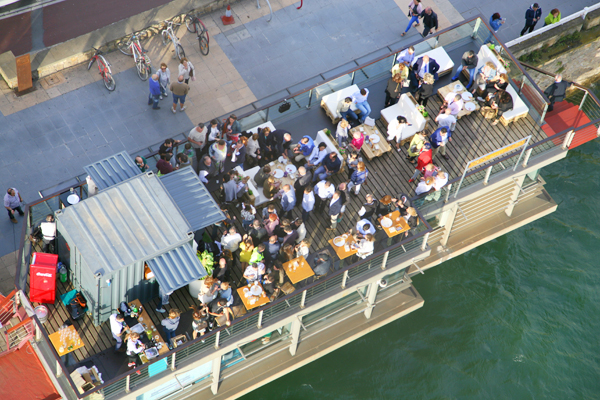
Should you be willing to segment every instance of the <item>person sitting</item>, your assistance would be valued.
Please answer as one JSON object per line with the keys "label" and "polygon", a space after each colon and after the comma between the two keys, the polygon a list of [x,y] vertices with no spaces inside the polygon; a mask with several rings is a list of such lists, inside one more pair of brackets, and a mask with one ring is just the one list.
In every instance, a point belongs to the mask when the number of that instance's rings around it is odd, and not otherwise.
{"label": "person sitting", "polygon": [[263,288],[267,296],[272,301],[279,295],[280,291],[279,285],[276,282],[275,273],[271,273],[266,275],[262,283]]}
{"label": "person sitting", "polygon": [[375,234],[376,231],[374,226],[373,225],[369,220],[365,219],[361,219],[361,220],[357,222],[356,229],[356,235],[360,238],[368,234]]}
{"label": "person sitting", "polygon": [[308,159],[312,153],[315,147],[314,141],[311,137],[307,136],[303,136],[299,143],[293,150],[295,156],[294,161],[299,162],[304,159]]}
{"label": "person sitting", "polygon": [[390,213],[395,209],[395,205],[392,201],[392,197],[389,195],[384,195],[379,201],[379,205],[377,208],[376,213],[378,218],[380,218]]}
{"label": "person sitting", "polygon": [[325,142],[320,142],[318,147],[314,149],[304,167],[308,169],[315,167],[321,163],[328,153],[327,146]]}
{"label": "person sitting", "polygon": [[490,81],[486,86],[485,90],[486,98],[477,97],[477,100],[481,102],[488,101],[490,100],[490,95],[494,96],[496,92],[500,92],[506,90],[508,86],[508,76],[503,73],[499,75],[497,80]]}
{"label": "person sitting", "polygon": [[295,258],[294,247],[294,246],[290,244],[285,244],[287,245],[282,245],[280,252],[278,256],[278,262],[279,260],[282,264],[290,261],[294,259]]}
{"label": "person sitting", "polygon": [[418,103],[424,107],[426,107],[428,103],[428,99],[434,95],[434,83],[435,81],[433,75],[429,73],[425,73],[425,75],[422,81],[418,87],[415,94],[415,98],[418,102]]}
{"label": "person sitting", "polygon": [[226,325],[229,326],[231,325],[231,320],[234,318],[232,310],[227,306],[227,301],[222,298],[217,298],[208,304],[209,323],[209,327],[212,328],[217,317],[226,316]]}
{"label": "person sitting", "polygon": [[514,105],[512,97],[507,91],[502,91],[492,99],[490,107],[496,110],[496,117],[492,123],[492,125],[496,125],[500,122],[500,118],[504,113],[509,111],[513,109]]}
{"label": "person sitting", "polygon": [[343,119],[341,119],[338,124],[336,130],[336,137],[339,148],[345,148],[348,142],[348,133],[350,126],[347,120]]}
{"label": "person sitting", "polygon": [[435,60],[431,58],[426,54],[418,59],[415,63],[413,67],[413,71],[417,71],[416,72],[417,77],[420,81],[424,79],[426,73],[432,74],[434,78],[434,82],[438,80],[438,72],[440,68],[439,64]]}
{"label": "person sitting", "polygon": [[463,55],[461,61],[461,65],[457,69],[456,74],[450,79],[455,82],[459,78],[459,74],[464,70],[462,69],[467,69],[469,76],[469,82],[465,89],[469,90],[472,84],[475,77],[476,67],[478,63],[478,58],[473,50],[467,50]]}
{"label": "person sitting", "polygon": [[321,277],[325,276],[329,273],[333,263],[330,255],[328,251],[324,250],[315,255],[313,265],[316,266],[312,269],[317,277]]}
{"label": "person sitting", "polygon": [[400,151],[400,143],[402,139],[402,133],[405,127],[409,126],[407,119],[403,116],[399,116],[390,122],[387,129],[387,141],[390,142],[395,139],[396,141],[396,148]]}
{"label": "person sitting", "polygon": [[474,96],[478,88],[484,90],[486,85],[492,81],[498,80],[497,75],[496,65],[492,62],[488,61],[479,69],[477,75],[475,79],[475,84],[472,88],[471,92]]}
{"label": "person sitting", "polygon": [[354,132],[353,133],[353,138],[351,141],[350,146],[350,150],[359,153],[363,145],[365,137],[363,132],[362,132],[358,130]]}
{"label": "person sitting", "polygon": [[336,152],[331,152],[328,157],[324,158],[322,165],[316,169],[315,173],[314,171],[313,183],[319,180],[324,180],[328,178],[332,175],[340,170],[341,166],[341,161],[338,157]]}
{"label": "person sitting", "polygon": [[266,269],[265,265],[262,263],[253,263],[248,265],[244,272],[243,277],[247,280],[247,284],[251,284],[256,281],[260,281],[262,277],[265,273]]}
{"label": "person sitting", "polygon": [[356,108],[360,110],[360,114],[359,121],[361,124],[365,122],[365,120],[371,112],[371,108],[367,100],[369,95],[369,91],[366,87],[356,92],[352,96],[352,100],[356,103]]}
{"label": "person sitting", "polygon": [[273,176],[269,176],[266,180],[263,187],[263,193],[266,198],[272,201],[274,197],[278,194],[280,185],[280,182],[276,182],[274,177]]}
{"label": "person sitting", "polygon": [[364,259],[373,254],[374,248],[374,242],[375,240],[373,234],[366,234],[359,242],[354,244],[353,247],[358,250],[356,254],[359,258]]}
{"label": "person sitting", "polygon": [[351,108],[353,101],[351,97],[346,97],[345,99],[341,100],[338,104],[336,111],[336,117],[340,119],[344,119],[348,120],[351,119],[357,122],[359,119],[355,112]]}

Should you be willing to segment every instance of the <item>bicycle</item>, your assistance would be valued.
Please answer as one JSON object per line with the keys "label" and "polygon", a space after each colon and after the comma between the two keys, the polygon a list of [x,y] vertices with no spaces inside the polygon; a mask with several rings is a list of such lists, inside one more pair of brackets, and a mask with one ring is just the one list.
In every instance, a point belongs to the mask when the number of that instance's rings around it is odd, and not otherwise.
{"label": "bicycle", "polygon": [[183,48],[173,30],[173,25],[178,26],[182,24],[176,24],[171,21],[164,21],[167,25],[166,29],[163,30],[161,34],[163,45],[167,45],[171,41],[174,47],[174,50],[179,61],[185,58],[185,53]]}
{"label": "bicycle", "polygon": [[197,38],[199,42],[199,45],[201,53],[206,56],[209,52],[209,34],[207,29],[200,19],[195,15],[191,14],[187,14],[185,18],[186,26],[189,32],[197,34]]}
{"label": "bicycle", "polygon": [[110,91],[114,91],[116,87],[116,83],[113,77],[111,72],[110,65],[103,56],[100,50],[93,47],[91,48],[95,50],[95,53],[92,57],[88,65],[87,69],[90,70],[94,62],[97,62],[99,72],[103,79],[105,87]]}
{"label": "bicycle", "polygon": [[138,34],[132,33],[131,36],[119,42],[117,46],[122,53],[126,55],[133,56],[138,75],[142,81],[147,81],[151,73],[151,61],[145,50],[142,47],[140,43]]}

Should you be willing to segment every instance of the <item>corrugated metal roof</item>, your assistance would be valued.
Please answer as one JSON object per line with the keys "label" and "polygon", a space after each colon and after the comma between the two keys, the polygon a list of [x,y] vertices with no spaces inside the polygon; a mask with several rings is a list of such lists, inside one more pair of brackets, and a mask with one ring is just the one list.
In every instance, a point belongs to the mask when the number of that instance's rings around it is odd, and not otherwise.
{"label": "corrugated metal roof", "polygon": [[221,212],[219,207],[197,175],[191,167],[186,167],[160,177],[161,181],[164,185],[185,217],[191,225],[193,232],[225,219],[225,215]]}
{"label": "corrugated metal roof", "polygon": [[103,275],[120,269],[134,263],[151,259],[182,245],[190,240],[191,228],[156,175],[150,172],[141,175],[111,187],[89,198],[58,212],[59,230],[64,230],[70,240],[69,245],[76,248],[94,274],[99,272]]}
{"label": "corrugated metal roof", "polygon": [[130,156],[124,151],[122,152],[93,163],[83,168],[96,184],[99,190],[103,190],[114,185],[141,174],[141,171]]}
{"label": "corrugated metal roof", "polygon": [[206,271],[193,251],[191,245],[186,244],[170,251],[160,256],[148,261],[148,265],[154,274],[163,292],[168,293],[173,291],[207,275]]}

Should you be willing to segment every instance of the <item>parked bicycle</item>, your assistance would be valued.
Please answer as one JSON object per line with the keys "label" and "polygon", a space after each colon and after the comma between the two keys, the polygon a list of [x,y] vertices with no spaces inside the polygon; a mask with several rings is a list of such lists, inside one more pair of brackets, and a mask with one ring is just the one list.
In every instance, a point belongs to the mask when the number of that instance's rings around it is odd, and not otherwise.
{"label": "parked bicycle", "polygon": [[163,30],[161,34],[163,44],[167,46],[170,41],[173,44],[175,53],[179,61],[180,61],[185,57],[185,53],[183,48],[173,30],[173,25],[178,26],[182,24],[176,24],[171,21],[164,21],[167,25],[166,29]]}
{"label": "parked bicycle", "polygon": [[116,87],[116,83],[113,77],[111,72],[110,65],[103,56],[100,50],[93,47],[91,48],[95,50],[95,53],[92,57],[88,65],[87,69],[90,70],[94,62],[97,62],[99,72],[103,79],[105,87],[110,91],[114,91]]}
{"label": "parked bicycle", "polygon": [[206,56],[209,52],[209,34],[207,29],[200,19],[196,15],[192,14],[187,14],[185,18],[186,26],[189,32],[197,34],[197,38],[199,42],[199,45],[201,53]]}
{"label": "parked bicycle", "polygon": [[138,75],[142,81],[147,81],[151,73],[151,61],[145,50],[142,47],[139,40],[139,34],[132,33],[132,35],[119,42],[117,46],[122,53],[126,55],[133,56]]}

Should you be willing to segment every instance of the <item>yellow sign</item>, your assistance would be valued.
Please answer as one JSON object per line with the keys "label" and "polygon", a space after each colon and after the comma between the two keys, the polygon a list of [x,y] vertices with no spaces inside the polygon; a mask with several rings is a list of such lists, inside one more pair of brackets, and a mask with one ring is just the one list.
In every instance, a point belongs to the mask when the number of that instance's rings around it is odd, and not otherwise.
{"label": "yellow sign", "polygon": [[470,162],[467,166],[467,169],[470,169],[480,165],[509,152],[525,145],[526,145],[529,138],[524,138],[514,143],[497,150]]}

